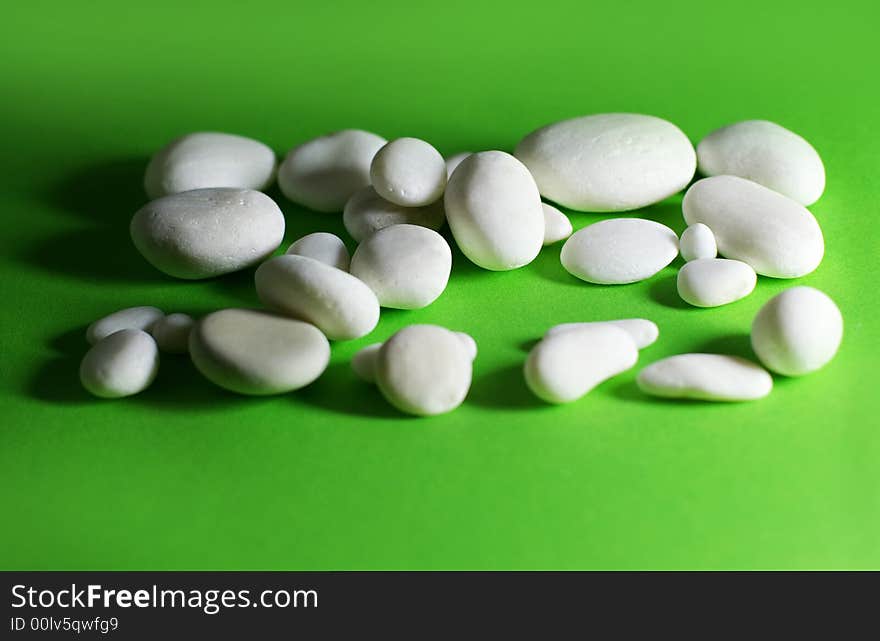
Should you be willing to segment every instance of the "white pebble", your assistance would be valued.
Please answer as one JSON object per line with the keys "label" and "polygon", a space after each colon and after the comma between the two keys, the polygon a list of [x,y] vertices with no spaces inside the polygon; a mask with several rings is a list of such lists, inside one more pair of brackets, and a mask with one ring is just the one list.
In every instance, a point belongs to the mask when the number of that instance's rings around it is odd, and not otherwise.
{"label": "white pebble", "polygon": [[568,239],[561,250],[561,262],[565,269],[574,276],[588,282],[600,284],[624,284],[636,282],[649,278],[671,263],[678,253],[678,236],[669,228],[655,221],[633,218],[620,218],[601,221],[579,230]]}
{"label": "white pebble", "polygon": [[263,193],[251,190],[218,188],[194,190],[171,195],[150,202],[135,213],[130,226],[131,237],[139,252],[155,267],[166,274],[182,279],[202,279],[240,270],[258,263],[270,255],[280,244],[284,236],[285,219],[277,204]]}
{"label": "white pebble", "polygon": [[649,320],[637,318],[631,319],[623,319],[604,321],[578,322],[564,323],[556,325],[547,330],[544,336],[548,336],[574,328],[585,326],[606,325],[610,325],[615,326],[625,331],[632,339],[635,343],[638,349],[644,348],[654,343],[657,339],[659,335],[659,330],[656,324]]}
{"label": "white pebble", "polygon": [[280,189],[289,200],[320,212],[340,212],[352,194],[370,184],[370,166],[376,152],[387,143],[385,139],[375,134],[360,130],[343,130],[308,141],[289,151],[278,170],[278,181]]}
{"label": "white pebble", "polygon": [[465,343],[453,332],[442,327],[431,325],[411,325],[397,332],[385,342],[379,352],[376,367],[376,381],[381,392],[390,403],[403,412],[421,416],[437,415],[451,411],[462,403],[470,387],[472,376],[472,362]]}
{"label": "white pebble", "polygon": [[446,215],[450,228],[460,249],[472,262],[486,269],[499,271],[514,269],[530,263],[538,254],[544,241],[544,215],[539,193],[532,176],[523,164],[511,155],[500,151],[490,151],[472,154],[461,162],[449,181],[445,196]]}
{"label": "white pebble", "polygon": [[687,227],[682,234],[679,243],[679,247],[682,258],[686,261],[701,259],[717,258],[717,246],[714,234],[708,226],[702,223],[696,223]]}
{"label": "white pebble", "polygon": [[390,141],[376,153],[372,161],[370,171],[371,183],[377,194],[389,201],[405,207],[424,207],[437,201],[443,194],[447,181],[446,165],[440,153],[428,143],[420,139],[405,137]]}
{"label": "white pebble", "polygon": [[139,306],[119,310],[93,322],[86,330],[86,339],[89,344],[94,344],[107,336],[123,329],[136,329],[148,331],[153,324],[165,315],[161,310],[152,306]]}
{"label": "white pebble", "polygon": [[150,335],[140,329],[123,329],[103,338],[93,345],[82,360],[79,373],[81,382],[85,389],[94,395],[103,398],[118,398],[136,394],[146,389],[155,379],[159,365],[159,355],[156,343]]}
{"label": "white pebble", "polygon": [[825,366],[837,353],[843,334],[843,319],[839,309],[832,299],[820,290],[805,286],[798,286],[787,289],[768,301],[758,312],[752,324],[751,333],[751,344],[760,361],[770,370],[786,376],[799,376],[813,372]]}
{"label": "white pebble", "polygon": [[379,342],[368,345],[356,352],[352,358],[351,365],[353,370],[357,376],[366,382],[371,383],[376,383],[376,370],[379,352],[383,343]]}
{"label": "white pebble", "polygon": [[636,344],[627,332],[620,328],[607,324],[591,324],[553,333],[546,336],[532,348],[525,363],[524,372],[527,385],[536,396],[549,403],[566,403],[579,399],[605,380],[631,368],[638,360],[638,350]]}
{"label": "white pebble", "polygon": [[434,302],[446,288],[451,270],[452,260],[451,250],[446,240],[435,231],[420,226],[403,224],[387,227],[378,231],[363,241],[356,250],[351,260],[351,274],[366,283],[376,295],[381,306],[400,309],[420,309]]}
{"label": "white pebble", "polygon": [[821,262],[824,252],[824,241],[821,230],[814,216],[797,202],[754,182],[734,176],[717,176],[700,180],[693,184],[684,196],[682,207],[684,218],[689,225],[704,223],[711,229],[716,239],[719,253],[726,257],[743,261],[751,265],[758,274],[779,278],[796,278],[812,272]]}
{"label": "white pebble", "polygon": [[473,152],[461,152],[452,155],[446,158],[445,162],[447,173],[447,177],[451,177],[452,173],[465,158],[469,156]]}
{"label": "white pebble", "polygon": [[331,233],[323,232],[315,232],[302,237],[290,245],[286,253],[305,256],[345,271],[349,271],[350,263],[350,255],[343,241],[337,236]]}
{"label": "white pebble", "polygon": [[200,132],[186,135],[171,142],[152,157],[146,169],[144,184],[148,196],[153,199],[167,195],[195,189],[223,187],[260,190],[266,189],[274,178],[276,159],[274,151],[266,145],[253,139],[231,134],[212,132]]}
{"label": "white pebble", "polygon": [[379,318],[379,304],[375,294],[365,283],[348,273],[307,257],[288,254],[271,258],[258,268],[255,275],[256,291],[261,302],[271,309],[309,322],[317,326],[331,340],[355,339],[370,333],[375,327]]}
{"label": "white pebble", "polygon": [[648,115],[614,113],[584,116],[548,125],[529,134],[516,146],[515,155],[529,168],[537,183],[542,196],[571,209],[596,212],[633,210],[660,201],[684,188],[690,181],[696,169],[696,154],[686,135],[670,122]]}
{"label": "white pebble", "polygon": [[477,344],[474,338],[470,335],[464,332],[457,331],[453,333],[463,342],[469,357],[472,361],[476,359],[478,352]]}
{"label": "white pebble", "polygon": [[751,266],[741,261],[727,259],[707,258],[687,262],[679,271],[677,279],[677,289],[681,298],[691,305],[699,307],[716,307],[742,299],[751,293],[755,288],[757,277]]}
{"label": "white pebble", "polygon": [[187,314],[179,313],[172,313],[157,320],[149,330],[161,351],[173,354],[182,354],[188,351],[189,334],[194,324],[193,318]]}
{"label": "white pebble", "polygon": [[730,355],[691,353],[672,356],[653,363],[641,370],[636,379],[638,387],[647,394],[667,398],[678,398],[713,401],[743,401],[759,399],[768,395],[773,387],[772,378],[763,368],[748,360]]}
{"label": "white pebble", "polygon": [[567,238],[572,234],[573,228],[571,223],[567,216],[556,208],[546,203],[542,203],[544,218],[544,236],[543,245],[549,245]]}
{"label": "white pebble", "polygon": [[224,309],[208,315],[197,324],[191,333],[189,350],[194,364],[205,377],[217,385],[240,394],[263,395],[284,393],[301,388],[317,379],[325,370],[329,362],[330,348],[326,337],[311,324],[256,310],[244,309]]}
{"label": "white pebble", "polygon": [[360,242],[380,229],[396,224],[409,224],[418,225],[438,231],[445,223],[445,212],[442,199],[425,207],[403,207],[390,202],[380,197],[370,185],[353,194],[345,206],[343,216],[345,228],[355,241]]}
{"label": "white pebble", "polygon": [[708,176],[723,175],[734,175],[751,180],[780,193],[804,205],[809,205],[817,201],[825,189],[825,171],[821,159],[816,151],[804,138],[777,124],[763,120],[751,120],[736,123],[716,130],[705,137],[697,146],[698,165],[701,173]]}

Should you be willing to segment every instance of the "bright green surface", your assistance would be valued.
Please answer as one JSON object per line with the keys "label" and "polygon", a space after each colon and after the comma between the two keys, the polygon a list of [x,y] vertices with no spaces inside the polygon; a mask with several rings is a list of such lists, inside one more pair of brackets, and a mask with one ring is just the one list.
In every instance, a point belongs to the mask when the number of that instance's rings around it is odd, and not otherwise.
{"label": "bright green surface", "polygon": [[[835,2],[816,7],[762,1],[696,4],[679,10],[658,2],[500,4],[492,9],[465,2],[379,4],[373,3],[201,3],[188,8],[154,3],[18,3],[5,9],[0,59],[4,90],[2,129],[2,397],[0,566],[6,568],[181,569],[510,568],[880,568],[880,434],[876,368],[880,306],[877,293],[878,111],[876,4]],[[145,200],[140,184],[147,156],[174,136],[193,130],[221,130],[255,136],[282,152],[302,139],[353,125],[393,137],[410,134],[431,140],[445,154],[465,149],[510,148],[529,130],[560,118],[601,111],[636,111],[668,117],[695,141],[719,125],[754,117],[776,120],[809,138],[825,158],[827,192],[813,208],[826,236],[827,258],[816,272],[795,282],[761,279],[752,297],[715,311],[685,308],[673,290],[677,262],[646,283],[620,287],[589,286],[566,275],[552,246],[527,268],[503,274],[480,271],[456,253],[453,278],[443,297],[425,311],[388,311],[367,339],[335,345],[329,371],[306,391],[269,399],[238,398],[210,386],[184,358],[166,357],[155,386],[139,397],[111,402],[89,399],[76,380],[85,324],[115,309],[142,303],[199,314],[216,308],[256,304],[250,272],[204,283],[174,282],[151,269],[136,253],[126,234],[129,217]],[[770,296],[795,283],[818,286],[838,301],[847,323],[841,352],[828,368],[801,380],[780,380],[765,401],[734,405],[658,402],[640,395],[633,382],[637,367],[567,407],[543,407],[528,394],[520,375],[525,345],[557,321],[642,316],[658,322],[662,339],[641,354],[640,366],[679,351],[717,350],[749,355],[747,335],[752,315]],[[397,415],[347,367],[354,350],[416,321],[437,323],[472,333],[481,347],[466,405],[444,417],[419,421]],[[288,216],[287,243],[312,230],[343,232],[340,216],[309,214],[273,193]],[[682,231],[678,200],[641,212]],[[601,217],[575,213],[576,228]]]}

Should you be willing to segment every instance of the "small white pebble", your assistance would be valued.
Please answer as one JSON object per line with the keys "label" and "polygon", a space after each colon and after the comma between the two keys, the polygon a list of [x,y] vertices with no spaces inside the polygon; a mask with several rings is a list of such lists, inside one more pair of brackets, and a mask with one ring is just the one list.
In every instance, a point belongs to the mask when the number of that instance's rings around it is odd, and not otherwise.
{"label": "small white pebble", "polygon": [[442,199],[425,207],[404,207],[390,202],[380,197],[370,185],[353,194],[345,206],[343,216],[345,228],[355,241],[360,242],[379,230],[395,224],[409,224],[418,225],[438,231],[445,223],[445,212]]}
{"label": "small white pebble", "polygon": [[352,358],[351,365],[353,370],[357,376],[366,382],[371,383],[376,383],[376,371],[378,355],[383,343],[374,343],[364,347],[354,354]]}
{"label": "small white pebble", "polygon": [[404,137],[389,142],[376,153],[370,168],[371,183],[377,193],[386,200],[405,207],[423,207],[436,202],[443,194],[447,181],[446,165],[440,153],[428,143],[420,139]]}
{"label": "small white pebble", "polygon": [[699,307],[715,307],[728,304],[748,296],[755,288],[757,277],[751,266],[743,262],[729,259],[705,258],[688,261],[679,271],[677,279],[677,289],[681,298],[691,305]]}
{"label": "small white pebble", "polygon": [[546,203],[542,203],[544,215],[544,236],[543,245],[546,246],[567,238],[572,234],[573,228],[571,223],[567,216],[556,208]]}
{"label": "small white pebble", "polygon": [[447,177],[451,177],[452,173],[465,158],[469,156],[473,152],[460,152],[447,157],[445,161],[447,172]]}
{"label": "small white pebble", "polygon": [[760,366],[745,359],[728,355],[691,353],[673,356],[655,362],[641,370],[636,379],[640,389],[647,394],[667,398],[679,398],[712,401],[743,401],[759,399],[768,395],[773,387],[772,377]]}
{"label": "small white pebble", "polygon": [[155,379],[159,366],[159,352],[155,341],[150,335],[140,329],[123,329],[103,338],[93,345],[82,360],[79,372],[81,382],[85,389],[94,395],[103,398],[116,398],[134,395],[146,389]]}
{"label": "small white pebble", "polygon": [[717,246],[714,234],[708,226],[702,223],[696,223],[687,227],[682,234],[679,243],[679,247],[682,258],[686,261],[690,261],[698,259],[715,258],[717,255]]}
{"label": "small white pebble", "polygon": [[152,306],[139,306],[120,310],[95,321],[87,328],[86,339],[89,344],[94,344],[107,336],[123,329],[136,329],[148,331],[155,322],[165,315],[161,310]]}
{"label": "small white pebble", "polygon": [[350,255],[343,241],[337,236],[331,233],[323,232],[315,232],[299,239],[290,245],[286,253],[305,256],[345,271],[349,271],[350,261]]}
{"label": "small white pebble", "polygon": [[179,313],[172,313],[156,321],[149,330],[161,351],[173,354],[185,354],[188,350],[189,335],[194,323],[193,318],[187,314]]}
{"label": "small white pebble", "polygon": [[478,352],[477,344],[474,338],[470,335],[464,332],[456,331],[455,333],[462,341],[465,346],[469,356],[472,361],[476,359]]}
{"label": "small white pebble", "polygon": [[659,335],[659,328],[654,322],[644,319],[635,318],[633,319],[623,319],[604,321],[578,322],[564,323],[556,325],[547,330],[545,336],[548,336],[577,327],[599,325],[611,325],[616,326],[628,333],[640,350],[654,343],[657,339]]}

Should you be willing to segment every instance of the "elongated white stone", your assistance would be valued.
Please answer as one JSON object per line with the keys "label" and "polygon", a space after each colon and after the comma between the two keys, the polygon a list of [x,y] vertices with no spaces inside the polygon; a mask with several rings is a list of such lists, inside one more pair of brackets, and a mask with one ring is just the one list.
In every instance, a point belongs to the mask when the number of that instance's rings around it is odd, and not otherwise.
{"label": "elongated white stone", "polygon": [[544,214],[544,219],[545,227],[543,245],[549,245],[567,238],[571,235],[573,230],[572,225],[568,217],[556,208],[546,203],[542,203],[542,207]]}
{"label": "elongated white stone", "polygon": [[427,142],[414,138],[403,137],[389,142],[378,151],[372,161],[370,170],[371,182],[377,194],[389,201],[405,207],[424,207],[437,201],[442,195],[447,182],[447,174],[445,162],[440,153]]}
{"label": "elongated white stone", "polygon": [[717,245],[714,235],[709,227],[702,223],[697,223],[687,227],[682,234],[679,243],[680,252],[682,257],[685,261],[690,261],[700,259],[717,258]]}
{"label": "elongated white stone", "polygon": [[715,354],[689,353],[669,357],[653,363],[642,370],[637,377],[637,384],[642,391],[653,396],[714,401],[744,401],[757,399],[767,396],[773,388],[772,377],[760,366],[748,360],[734,356]]}
{"label": "elongated white stone", "polygon": [[545,336],[548,336],[571,329],[585,326],[608,325],[616,326],[626,332],[632,339],[639,350],[654,343],[657,339],[659,335],[659,329],[655,323],[645,319],[635,318],[633,319],[622,319],[603,321],[577,322],[565,323],[556,325],[547,330]]}
{"label": "elongated white stone", "polygon": [[174,354],[185,354],[188,350],[189,335],[194,325],[194,320],[191,316],[181,313],[173,313],[159,319],[148,330],[155,340],[159,348],[163,352]]}
{"label": "elongated white stone", "polygon": [[757,277],[752,267],[741,261],[726,259],[707,258],[694,260],[686,263],[679,271],[677,279],[677,287],[679,295],[685,302],[698,307],[716,307],[736,301],[749,295],[755,288]]}
{"label": "elongated white stone", "polygon": [[155,379],[159,365],[159,353],[155,342],[150,335],[140,329],[123,329],[104,337],[93,345],[82,360],[79,372],[81,382],[85,389],[94,395],[103,398],[118,398],[136,394],[146,389]]}
{"label": "elongated white stone", "polygon": [[105,337],[123,329],[136,329],[148,331],[153,324],[165,315],[161,310],[152,306],[139,306],[119,310],[93,322],[86,330],[86,339],[89,344],[94,344]]}
{"label": "elongated white stone", "polygon": [[445,223],[445,212],[442,199],[426,207],[404,207],[385,200],[376,193],[372,186],[368,186],[355,193],[344,206],[343,221],[346,229],[355,241],[360,242],[379,230],[397,224],[407,224],[418,225],[438,231]]}
{"label": "elongated white stone", "polygon": [[316,232],[305,236],[291,244],[286,253],[305,256],[345,271],[349,271],[350,263],[350,255],[343,241],[336,235],[325,232]]}

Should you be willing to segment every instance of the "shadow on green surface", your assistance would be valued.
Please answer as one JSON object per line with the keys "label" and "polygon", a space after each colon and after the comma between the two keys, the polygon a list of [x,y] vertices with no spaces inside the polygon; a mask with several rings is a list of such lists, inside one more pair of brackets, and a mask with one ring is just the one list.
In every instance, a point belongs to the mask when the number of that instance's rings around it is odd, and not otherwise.
{"label": "shadow on green surface", "polygon": [[699,309],[688,304],[679,296],[677,288],[677,274],[670,275],[659,275],[654,282],[649,285],[649,295],[652,300],[664,306],[677,309]]}
{"label": "shadow on green surface", "polygon": [[517,363],[499,368],[487,374],[483,374],[474,380],[465,403],[477,405],[482,407],[502,409],[551,408],[552,406],[541,401],[528,389],[524,380],[522,363]]}
{"label": "shadow on green surface", "polygon": [[306,403],[330,412],[347,414],[356,416],[389,419],[389,418],[418,420],[398,411],[386,401],[376,386],[361,380],[353,372],[348,362],[332,363],[317,381],[297,392],[292,398],[297,402]]}
{"label": "shadow on green surface", "polygon": [[714,338],[696,345],[692,351],[702,353],[706,353],[725,354],[742,357],[753,361],[758,362],[756,357],[752,349],[750,335],[747,333],[734,333]]}

